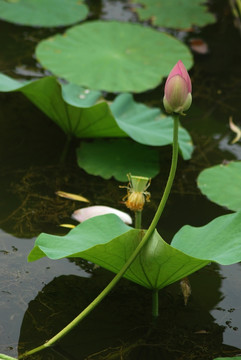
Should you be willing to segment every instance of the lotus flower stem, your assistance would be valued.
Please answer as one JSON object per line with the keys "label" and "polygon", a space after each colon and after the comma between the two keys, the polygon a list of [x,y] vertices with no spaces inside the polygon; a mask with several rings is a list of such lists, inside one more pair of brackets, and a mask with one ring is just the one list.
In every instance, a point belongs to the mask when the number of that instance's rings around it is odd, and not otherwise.
{"label": "lotus flower stem", "polygon": [[146,234],[150,237],[153,232],[155,229],[164,209],[171,190],[176,171],[178,158],[178,133],[179,121],[179,117],[178,113],[173,115],[174,120],[173,135],[173,143],[172,162],[171,167],[165,189],[157,210],[152,221],[152,222],[149,227]]}
{"label": "lotus flower stem", "polygon": [[135,211],[135,228],[137,229],[141,229],[142,215],[142,211]]}
{"label": "lotus flower stem", "polygon": [[61,165],[64,164],[69,150],[70,143],[72,139],[72,136],[69,134],[67,134],[66,139],[63,150],[60,157],[59,162]]}
{"label": "lotus flower stem", "polygon": [[156,320],[159,315],[159,302],[158,293],[158,289],[154,289],[152,292],[152,312],[153,320]]}
{"label": "lotus flower stem", "polygon": [[[19,360],[49,347],[53,345],[68,333],[82,320],[104,299],[119,281],[136,258],[144,246],[148,241],[152,235],[163,211],[172,187],[173,182],[175,175],[177,165],[178,155],[178,137],[179,115],[175,114],[174,117],[173,140],[173,145],[172,162],[170,171],[166,186],[161,200],[156,213],[148,229],[133,253],[119,272],[106,287],[84,310],[71,322],[63,329],[53,337],[44,344],[25,353],[19,356]],[[158,289],[153,289],[153,316],[156,318],[158,315]],[[140,236],[142,236],[142,232],[140,232]]]}

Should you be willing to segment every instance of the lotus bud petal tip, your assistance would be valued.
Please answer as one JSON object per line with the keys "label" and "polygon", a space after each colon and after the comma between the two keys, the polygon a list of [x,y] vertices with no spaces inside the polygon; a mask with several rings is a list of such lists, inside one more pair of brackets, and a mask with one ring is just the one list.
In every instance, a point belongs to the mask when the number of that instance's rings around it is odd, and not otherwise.
{"label": "lotus bud petal tip", "polygon": [[170,72],[165,84],[164,95],[163,101],[164,107],[167,113],[178,113],[183,114],[184,111],[188,110],[191,105],[192,101],[192,97],[191,93],[192,91],[192,87],[191,80],[187,71],[184,65],[180,59]]}

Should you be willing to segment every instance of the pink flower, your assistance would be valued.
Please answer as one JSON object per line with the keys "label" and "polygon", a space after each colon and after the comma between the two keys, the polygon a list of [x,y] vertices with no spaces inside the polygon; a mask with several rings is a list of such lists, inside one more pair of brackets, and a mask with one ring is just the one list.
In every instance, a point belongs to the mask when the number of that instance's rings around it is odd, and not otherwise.
{"label": "pink flower", "polygon": [[72,218],[76,220],[76,221],[83,222],[93,217],[106,214],[114,214],[118,216],[121,220],[127,224],[132,224],[132,220],[130,216],[126,213],[122,211],[107,206],[95,205],[96,206],[91,206],[76,210],[72,215]]}
{"label": "pink flower", "polygon": [[192,101],[192,94],[191,96],[192,86],[191,81],[188,73],[184,65],[180,59],[170,73],[166,81],[164,92],[163,104],[167,113],[179,113],[183,114],[184,111],[188,110],[191,105]]}

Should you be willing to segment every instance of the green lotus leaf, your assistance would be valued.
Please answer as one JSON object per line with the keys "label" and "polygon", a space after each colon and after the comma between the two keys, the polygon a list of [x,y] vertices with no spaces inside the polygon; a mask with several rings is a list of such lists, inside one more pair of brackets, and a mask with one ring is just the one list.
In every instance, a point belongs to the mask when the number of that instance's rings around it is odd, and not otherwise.
{"label": "green lotus leaf", "polygon": [[142,92],[154,88],[160,84],[163,78],[169,74],[170,70],[180,58],[188,69],[192,66],[192,57],[190,52],[184,44],[167,34],[159,32],[154,29],[131,23],[92,21],[71,28],[63,35],[56,35],[40,42],[36,49],[36,55],[43,67],[49,70],[54,74],[67,80],[71,83],[77,84],[89,88],[99,90],[105,90],[111,92]]}
{"label": "green lotus leaf", "polygon": [[81,108],[91,107],[100,101],[101,93],[100,91],[88,90],[90,89],[83,88],[78,85],[70,83],[66,83],[68,84],[61,84],[62,90],[62,96],[65,102],[70,105]]}
{"label": "green lotus leaf", "polygon": [[201,192],[205,195],[212,201],[231,210],[237,211],[241,209],[241,161],[235,161],[228,163],[214,166],[210,168],[203,170],[198,177],[197,182]]}
{"label": "green lotus leaf", "polygon": [[32,26],[50,27],[71,25],[86,18],[89,10],[82,0],[40,0],[36,1],[30,0],[0,0],[0,18],[7,21],[23,25]]}
{"label": "green lotus leaf", "polygon": [[142,20],[151,20],[152,24],[157,26],[173,28],[184,29],[190,28],[194,25],[199,26],[203,26],[215,22],[215,18],[212,14],[207,12],[207,6],[200,0],[179,0],[177,5],[177,0],[130,0],[134,4],[142,5],[133,8],[137,13],[141,21]]}
{"label": "green lotus leaf", "polygon": [[228,265],[236,263],[241,260],[241,212],[237,212],[237,213],[221,216],[215,219],[206,225],[201,227],[194,227],[187,225],[181,228],[172,240],[171,245],[181,251],[191,256],[197,257],[201,259],[209,259],[223,265]]}
{"label": "green lotus leaf", "polygon": [[[80,257],[97,264],[117,274],[138,245],[143,234],[141,230],[132,229],[126,225],[115,215],[102,215],[88,220],[79,225],[64,236],[56,236],[43,233],[36,239],[35,246],[29,255],[28,261],[34,261],[43,257],[47,256],[52,259],[58,259],[66,257]],[[125,274],[124,277],[147,288],[154,289],[161,288],[171,283],[176,281],[206,265],[206,261],[195,259],[188,256],[173,248],[161,239],[156,231],[151,240],[139,256],[134,262]]]}
{"label": "green lotus leaf", "polygon": [[[133,139],[138,142],[145,145],[162,146],[172,144],[173,138],[173,119],[164,115],[159,108],[150,108],[143,104],[135,102],[132,95],[127,93],[128,94],[120,94],[110,106],[110,108],[120,128]],[[179,127],[179,147],[183,157],[186,160],[190,159],[193,149],[192,139],[187,131],[181,127]]]}
{"label": "green lotus leaf", "polygon": [[[171,117],[166,117],[156,108],[150,108],[143,104],[135,102],[131,94],[121,94],[115,98],[114,102],[110,105],[104,101],[100,102],[101,93],[97,91],[86,89],[74,84],[61,84],[53,77],[47,77],[34,81],[17,81],[3,74],[0,74],[0,91],[4,92],[17,91],[21,92],[26,96],[49,117],[66,133],[81,138],[110,137],[124,137],[128,135],[136,141],[145,145],[158,146],[168,145],[172,143],[173,121]],[[179,130],[179,144],[180,150],[184,159],[190,159],[193,148],[190,136],[186,130],[180,127]]]}
{"label": "green lotus leaf", "polygon": [[[96,104],[96,100],[100,97],[101,93],[96,91],[91,91],[80,87],[61,84],[53,77],[45,77],[36,81],[20,82],[12,79],[0,73],[0,91],[20,91],[50,118],[67,134],[82,138],[103,137],[114,137],[127,136],[118,126],[106,102]],[[76,105],[78,102],[78,107],[70,104]],[[64,99],[68,100],[68,104]]]}
{"label": "green lotus leaf", "polygon": [[122,139],[108,140],[97,140],[89,142],[81,142],[81,146],[77,151],[77,161],[79,166],[84,169],[87,173],[100,176],[107,180],[113,176],[117,181],[127,181],[127,174],[130,173],[137,176],[143,176],[153,178],[158,174],[160,169],[158,153],[156,149],[139,144],[128,139]]}
{"label": "green lotus leaf", "polygon": [[[205,266],[212,261],[225,265],[232,264],[241,261],[241,212],[219,217],[203,227],[196,228],[189,226],[184,226],[175,236],[171,244],[167,244],[156,231],[125,274],[126,278],[143,286],[152,289],[160,289],[188,275]],[[123,223],[117,216],[110,214],[92,218],[79,225],[64,236],[57,236],[46,234],[42,234],[37,238],[35,246],[29,255],[29,261],[34,261],[42,257],[47,256],[52,259],[58,259],[66,257],[80,257],[97,264],[115,273],[121,269],[138,245],[143,235],[143,230],[133,229]]]}

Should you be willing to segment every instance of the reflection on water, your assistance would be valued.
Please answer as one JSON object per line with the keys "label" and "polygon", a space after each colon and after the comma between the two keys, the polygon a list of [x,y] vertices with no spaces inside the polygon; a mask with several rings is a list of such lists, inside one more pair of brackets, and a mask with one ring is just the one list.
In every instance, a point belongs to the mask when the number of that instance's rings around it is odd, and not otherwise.
{"label": "reflection on water", "polygon": [[[72,262],[70,262],[66,259],[55,261],[45,258],[35,263],[27,263],[27,257],[34,244],[34,239],[19,239],[12,236],[1,231],[0,234],[0,294],[0,353],[7,353],[12,356],[16,354],[16,350],[18,342],[21,325],[24,313],[28,307],[29,302],[38,295],[37,294],[42,292],[42,288],[56,277],[62,274],[73,274],[83,277],[91,276]],[[59,301],[57,295],[55,301]]]}
{"label": "reflection on water", "polygon": [[[38,354],[36,359],[52,358],[58,360],[63,358],[70,359],[121,359],[121,353],[124,359],[159,359],[163,357],[167,360],[176,359],[184,359],[179,354],[188,354],[193,359],[209,359],[211,353],[221,353],[232,349],[222,345],[224,327],[216,325],[210,310],[222,301],[223,296],[219,289],[221,284],[218,267],[214,265],[210,265],[190,277],[192,288],[192,294],[188,307],[184,306],[182,295],[178,284],[174,284],[166,289],[160,291],[160,316],[154,327],[151,324],[150,312],[151,302],[151,292],[123,279],[115,290],[86,318],[75,329],[59,342],[54,351],[50,349]],[[108,276],[106,271],[98,268],[91,279],[70,275],[63,275],[56,278],[46,285],[30,303],[23,318],[19,341],[19,349],[20,353],[39,345],[62,329],[69,322],[100,292],[112,275]]]}
{"label": "reflection on water", "polygon": [[225,327],[223,338],[223,343],[234,346],[240,348],[241,344],[240,340],[241,338],[241,303],[240,299],[241,293],[241,268],[240,264],[235,264],[231,266],[220,266],[220,276],[223,278],[220,290],[222,293],[222,298],[218,304],[214,308],[211,312],[212,316],[216,319],[217,324]]}

